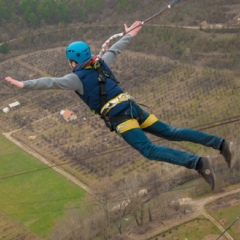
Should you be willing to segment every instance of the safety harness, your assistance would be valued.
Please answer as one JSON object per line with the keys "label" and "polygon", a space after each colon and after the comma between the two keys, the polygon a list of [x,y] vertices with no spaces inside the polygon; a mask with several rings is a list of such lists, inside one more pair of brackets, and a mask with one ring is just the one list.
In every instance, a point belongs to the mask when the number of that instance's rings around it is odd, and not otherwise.
{"label": "safety harness", "polygon": [[100,83],[100,88],[101,106],[100,117],[105,120],[106,123],[110,130],[113,131],[115,130],[112,125],[111,120],[114,121],[128,120],[132,118],[131,116],[126,115],[112,116],[108,116],[108,112],[114,107],[119,104],[125,101],[134,101],[133,97],[127,93],[121,93],[115,97],[108,101],[107,100],[106,95],[107,97],[106,84],[106,78],[109,78],[118,84],[119,83],[116,79],[114,75],[110,72],[106,70],[101,67],[103,61],[99,56],[95,56],[85,67],[85,69],[89,68],[93,68],[97,71],[98,75],[99,85]]}
{"label": "safety harness", "polygon": [[[92,68],[96,70],[98,75],[98,78],[100,86],[101,107],[100,114],[99,112],[101,118],[104,119],[107,126],[111,131],[115,131],[121,134],[132,129],[137,128],[146,128],[150,126],[158,120],[152,113],[140,126],[138,120],[142,119],[143,114],[139,115],[139,119],[134,119],[132,115],[128,115],[124,114],[115,116],[109,116],[108,113],[116,106],[121,103],[126,101],[130,101],[134,102],[135,101],[133,97],[127,93],[120,93],[116,96],[107,101],[106,80],[108,77],[118,84],[119,83],[111,72],[103,68],[102,67],[103,60],[96,56],[85,66],[85,69]],[[120,123],[114,128],[111,121],[119,121]],[[143,104],[139,104],[144,106],[148,108],[149,107]]]}
{"label": "safety harness", "polygon": [[116,79],[114,75],[110,72],[102,68],[101,67],[102,62],[103,64],[103,60],[97,56],[95,56],[85,67],[85,69],[89,68],[93,68],[97,71],[98,75],[98,79],[100,84],[100,88],[101,104],[102,108],[107,102],[106,95],[107,97],[106,86],[106,78],[110,78],[111,79],[118,84],[119,83]]}

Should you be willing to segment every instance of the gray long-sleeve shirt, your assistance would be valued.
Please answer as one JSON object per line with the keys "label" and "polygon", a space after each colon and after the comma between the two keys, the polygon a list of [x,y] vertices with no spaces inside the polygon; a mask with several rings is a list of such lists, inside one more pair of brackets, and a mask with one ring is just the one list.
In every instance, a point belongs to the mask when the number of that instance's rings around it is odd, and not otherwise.
{"label": "gray long-sleeve shirt", "polygon": [[[84,92],[82,83],[78,76],[74,73],[70,73],[62,77],[44,77],[36,79],[29,80],[23,81],[24,85],[24,89],[36,89],[40,90],[47,89],[56,89],[73,90],[78,92],[81,94],[85,93]],[[122,52],[126,47],[130,41],[132,37],[130,34],[127,34],[114,44],[112,45],[108,51],[104,54],[102,58],[106,64],[110,67],[112,65],[116,58],[118,54]]]}

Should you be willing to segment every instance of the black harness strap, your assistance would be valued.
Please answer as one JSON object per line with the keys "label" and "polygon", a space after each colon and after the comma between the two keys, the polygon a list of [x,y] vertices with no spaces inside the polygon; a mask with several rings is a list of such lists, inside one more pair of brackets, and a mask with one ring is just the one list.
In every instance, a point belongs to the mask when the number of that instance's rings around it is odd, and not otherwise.
{"label": "black harness strap", "polygon": [[[98,74],[98,78],[100,85],[101,104],[101,108],[102,107],[107,103],[107,98],[106,100],[107,95],[106,88],[106,78],[110,78],[111,79],[117,83],[119,83],[114,76],[110,72],[106,70],[101,68],[101,64],[103,61],[102,59],[98,59],[92,66],[95,68]],[[122,121],[127,120],[132,118],[132,117],[127,115],[113,116],[101,115],[101,118],[105,120],[106,124],[110,130],[110,131],[114,131],[115,130],[112,125],[111,121]]]}
{"label": "black harness strap", "polygon": [[96,69],[98,73],[98,78],[100,85],[100,89],[101,103],[101,107],[102,107],[106,104],[107,100],[106,98],[107,94],[106,89],[106,82],[105,75],[103,73],[102,69],[100,67],[96,68]]}
{"label": "black harness strap", "polygon": [[107,102],[106,95],[107,97],[106,86],[106,77],[109,78],[117,83],[119,83],[113,75],[112,73],[102,68],[101,67],[102,62],[103,64],[103,60],[102,59],[98,59],[94,62],[93,66],[96,70],[98,74],[98,79],[100,83],[100,87],[101,103],[101,107],[103,107]]}

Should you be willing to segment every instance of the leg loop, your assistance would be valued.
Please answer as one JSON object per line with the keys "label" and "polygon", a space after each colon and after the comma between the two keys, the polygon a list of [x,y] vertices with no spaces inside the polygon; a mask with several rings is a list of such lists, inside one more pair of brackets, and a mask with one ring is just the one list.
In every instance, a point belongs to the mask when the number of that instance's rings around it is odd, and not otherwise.
{"label": "leg loop", "polygon": [[116,132],[120,134],[121,134],[132,129],[136,128],[140,128],[138,121],[135,119],[130,119],[126,121],[121,123],[120,124],[116,126]]}
{"label": "leg loop", "polygon": [[154,114],[150,114],[148,117],[140,126],[142,129],[145,128],[146,128],[152,125],[156,122],[158,121],[158,119]]}

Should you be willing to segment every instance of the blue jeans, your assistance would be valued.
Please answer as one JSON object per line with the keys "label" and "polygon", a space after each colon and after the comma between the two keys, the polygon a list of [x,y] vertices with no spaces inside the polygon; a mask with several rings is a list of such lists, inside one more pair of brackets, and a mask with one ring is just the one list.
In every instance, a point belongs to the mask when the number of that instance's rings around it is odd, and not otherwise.
{"label": "blue jeans", "polygon": [[[138,128],[134,128],[125,132],[121,133],[121,135],[126,142],[141,153],[145,157],[151,160],[156,160],[178,165],[183,166],[190,169],[195,169],[200,156],[194,155],[187,152],[163,146],[155,144],[147,137],[144,131],[152,134],[159,137],[173,141],[187,141],[200,144],[209,147],[216,149],[220,149],[220,147],[224,139],[223,138],[206,133],[191,129],[185,128],[177,128],[173,126],[164,123],[158,120],[150,126],[144,129]],[[148,118],[150,114],[142,109],[138,104],[134,102],[130,102],[129,106],[124,112],[124,114],[130,116],[135,119],[137,119],[140,125]],[[114,128],[122,121],[112,121]]]}

